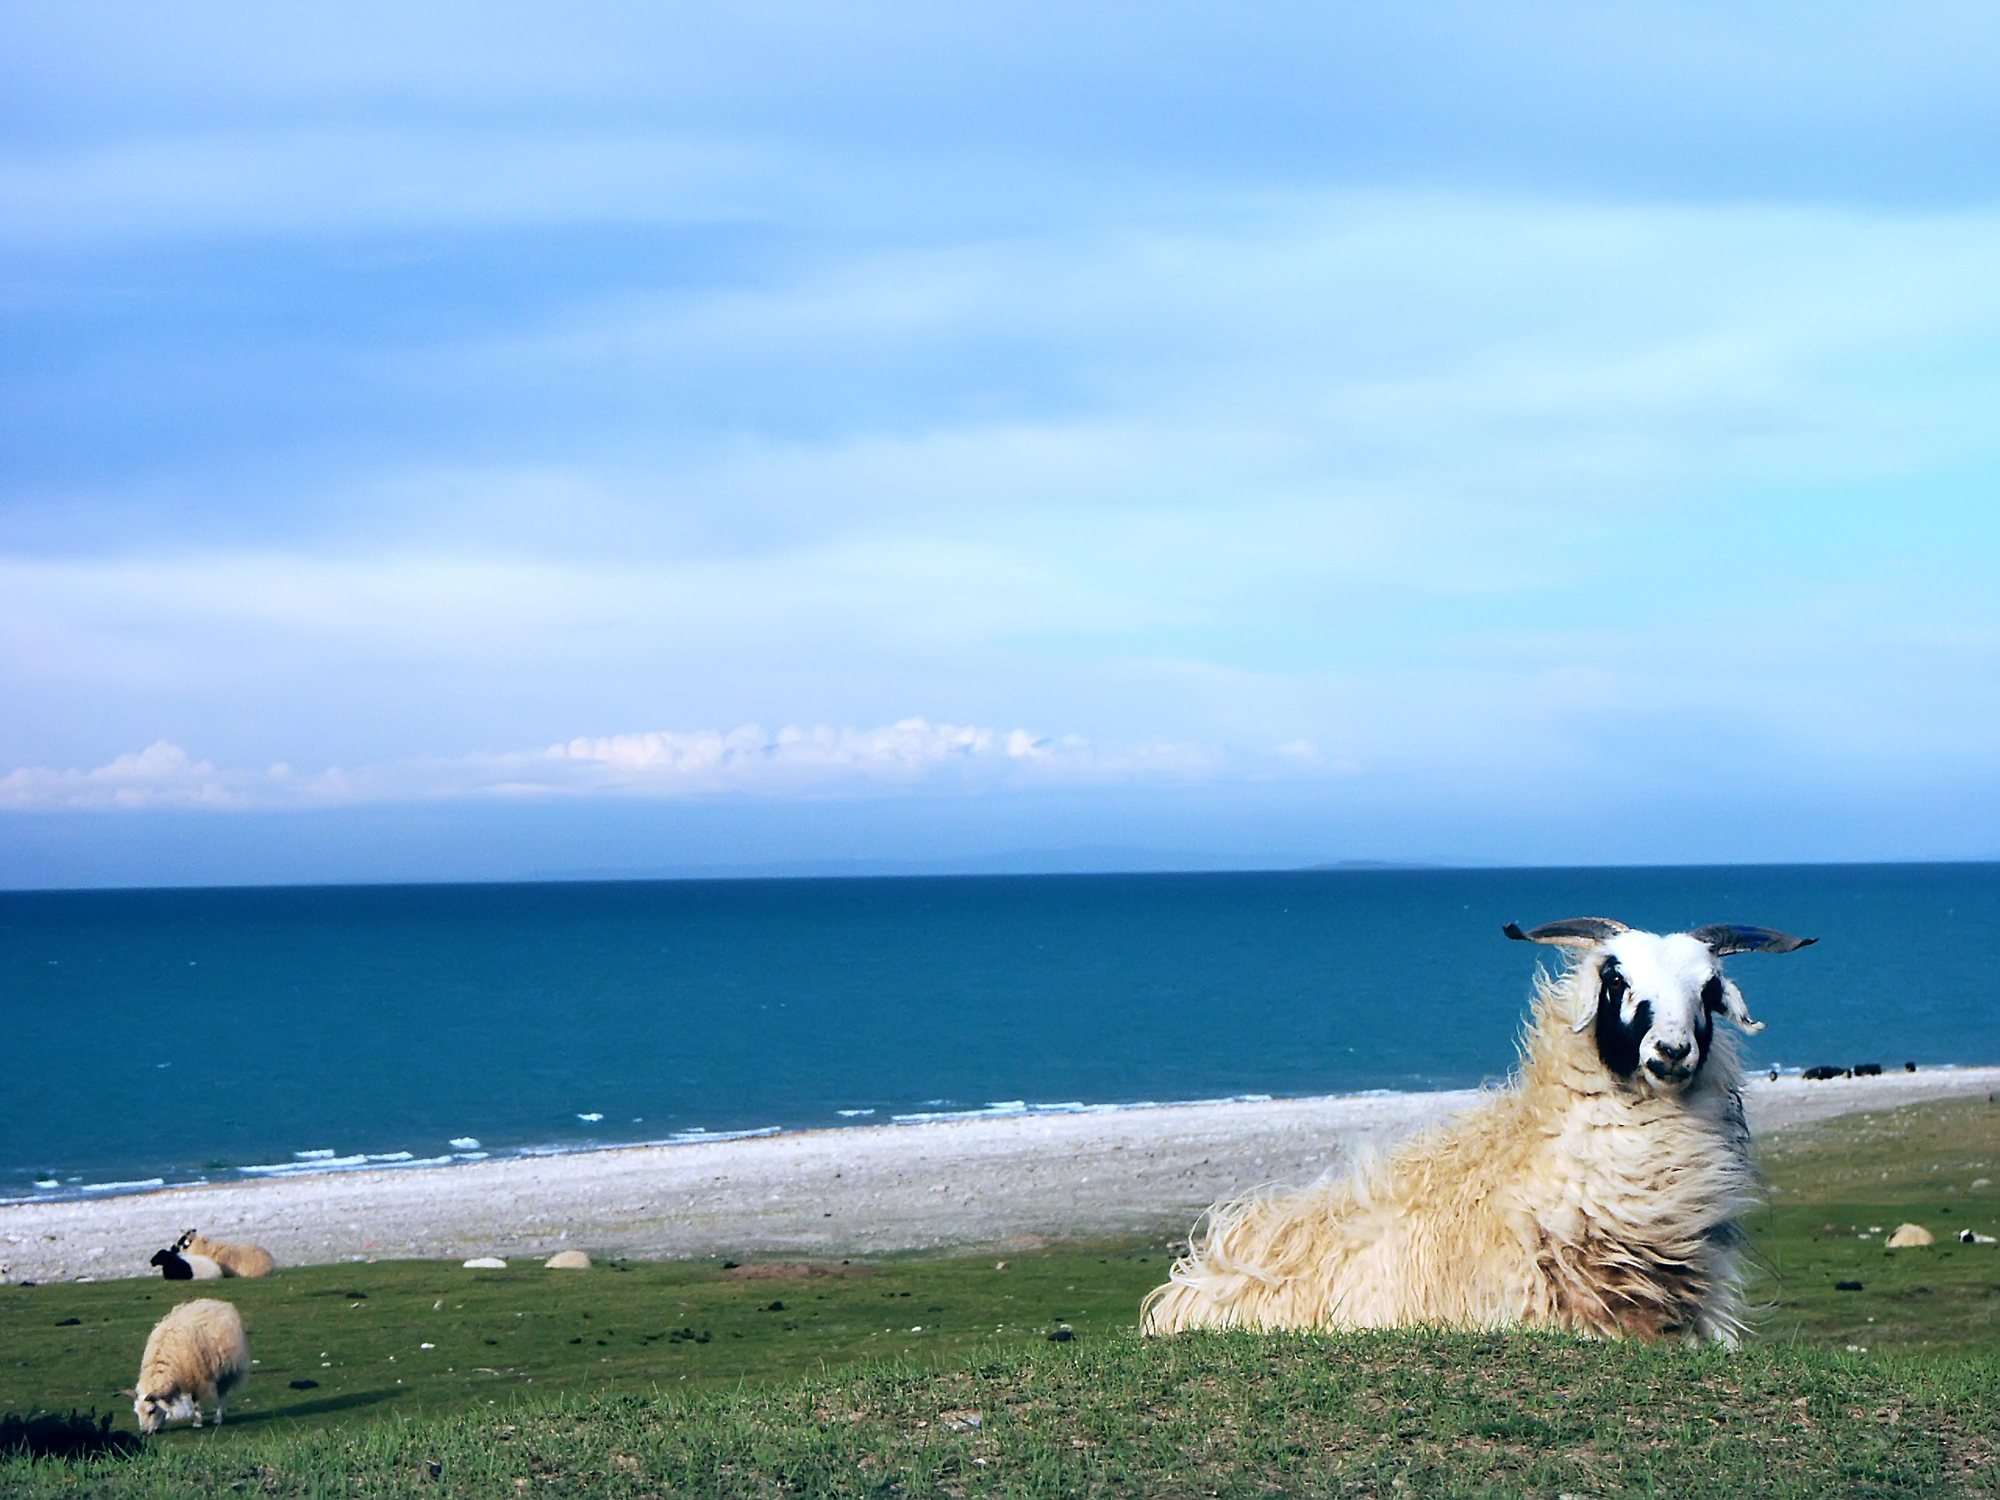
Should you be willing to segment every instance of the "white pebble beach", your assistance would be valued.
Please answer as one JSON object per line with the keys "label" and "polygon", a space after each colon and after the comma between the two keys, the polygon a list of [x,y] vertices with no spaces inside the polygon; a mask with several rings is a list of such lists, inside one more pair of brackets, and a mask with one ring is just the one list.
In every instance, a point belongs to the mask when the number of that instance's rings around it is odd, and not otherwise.
{"label": "white pebble beach", "polygon": [[[813,1131],[737,1140],[498,1159],[447,1167],[355,1172],[191,1186],[91,1201],[31,1202],[0,1207],[0,1277],[10,1282],[150,1276],[149,1256],[189,1228],[265,1246],[282,1266],[364,1259],[501,1257],[536,1264],[557,1250],[579,1248],[598,1258],[823,1257],[1015,1246],[1082,1237],[1183,1234],[1210,1201],[1262,1183],[1301,1183],[1478,1101],[1477,1091],[1218,1103]],[[2000,1067],[1974,1067],[1815,1082],[1753,1079],[1745,1099],[1754,1134],[1781,1132],[1842,1114],[2000,1091]]]}

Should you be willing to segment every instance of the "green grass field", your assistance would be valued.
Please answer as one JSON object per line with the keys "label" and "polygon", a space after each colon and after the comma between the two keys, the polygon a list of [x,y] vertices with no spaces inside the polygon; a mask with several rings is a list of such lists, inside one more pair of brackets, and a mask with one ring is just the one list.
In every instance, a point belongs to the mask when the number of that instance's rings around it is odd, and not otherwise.
{"label": "green grass field", "polygon": [[[1761,1262],[1750,1294],[1765,1306],[1758,1324],[1763,1338],[1797,1340],[1845,1350],[1849,1344],[1879,1352],[2000,1351],[2000,1245],[1960,1245],[1955,1238],[1963,1229],[2000,1237],[2000,1104],[1972,1100],[1845,1117],[1774,1142],[1763,1162],[1772,1191],[1769,1206],[1747,1219]],[[1883,1241],[1902,1222],[1920,1222],[1938,1241],[1929,1249],[1887,1251]],[[1838,1290],[1840,1282],[1861,1282],[1860,1292]]]}
{"label": "green grass field", "polygon": [[133,1280],[0,1290],[0,1410],[109,1404],[133,1381],[147,1332],[167,1307],[196,1295],[224,1296],[242,1311],[258,1366],[232,1403],[225,1433],[509,1403],[518,1397],[568,1391],[736,1388],[873,1358],[939,1359],[1039,1339],[1065,1321],[1083,1338],[1101,1338],[1135,1322],[1138,1300],[1166,1271],[1162,1250],[1074,1248],[1009,1258],[1002,1272],[993,1256],[834,1265],[821,1274],[785,1275],[782,1265],[723,1270],[718,1263],[602,1263],[590,1272],[554,1272],[530,1262],[506,1271],[464,1271],[454,1263],[396,1262],[287,1270],[262,1280],[185,1285]]}
{"label": "green grass field", "polygon": [[[1847,1119],[1780,1141],[1767,1155],[1772,1205],[1753,1216],[1759,1332],[1742,1352],[1602,1346],[1546,1336],[1203,1337],[1144,1344],[1133,1333],[1139,1297],[1166,1269],[1160,1246],[1070,1245],[1022,1254],[913,1259],[814,1267],[614,1264],[578,1273],[403,1263],[291,1269],[264,1281],[204,1285],[241,1307],[259,1363],[222,1429],[171,1430],[135,1456],[80,1462],[0,1460],[0,1493],[502,1494],[1354,1493],[1359,1494],[1961,1494],[1999,1491],[2000,1246],[1956,1243],[1961,1227],[1999,1236],[2000,1194],[1984,1185],[2000,1156],[2000,1107],[1980,1099]],[[129,1281],[0,1289],[0,1413],[96,1408],[131,1430],[129,1386],[150,1324],[189,1287]],[[1932,1229],[1934,1248],[1888,1252],[1881,1241],[1905,1219]]]}

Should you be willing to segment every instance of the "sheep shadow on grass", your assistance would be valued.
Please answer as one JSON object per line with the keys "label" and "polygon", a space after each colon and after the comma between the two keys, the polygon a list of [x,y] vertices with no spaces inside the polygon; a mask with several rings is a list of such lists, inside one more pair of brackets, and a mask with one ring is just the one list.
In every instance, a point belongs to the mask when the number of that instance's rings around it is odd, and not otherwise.
{"label": "sheep shadow on grass", "polygon": [[351,1411],[392,1401],[408,1393],[398,1387],[386,1387],[328,1396],[308,1401],[287,1401],[267,1409],[245,1410],[231,1409],[226,1425],[233,1429],[248,1428],[263,1424]]}
{"label": "sheep shadow on grass", "polygon": [[73,1409],[65,1413],[0,1414],[0,1459],[23,1457],[29,1458],[84,1459],[132,1456],[144,1446],[135,1433],[112,1430],[112,1414],[99,1414],[94,1408],[86,1415]]}

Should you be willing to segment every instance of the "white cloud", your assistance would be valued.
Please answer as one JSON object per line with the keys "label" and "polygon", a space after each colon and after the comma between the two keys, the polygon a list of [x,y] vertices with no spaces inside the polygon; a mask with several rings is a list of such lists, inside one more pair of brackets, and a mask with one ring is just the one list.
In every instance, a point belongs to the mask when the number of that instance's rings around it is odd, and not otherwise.
{"label": "white cloud", "polygon": [[1095,745],[1078,736],[937,723],[914,717],[874,729],[787,726],[774,732],[749,724],[730,731],[657,731],[571,739],[538,750],[474,753],[454,758],[416,758],[302,775],[283,762],[262,771],[218,767],[165,740],[94,769],[22,767],[0,777],[0,810],[189,808],[290,808],[442,799],[613,796],[664,798],[723,796],[774,797],[880,795],[942,785],[969,791],[1002,791],[1035,787],[1175,782],[1209,779],[1245,759],[1217,749],[1185,744]]}
{"label": "white cloud", "polygon": [[[1814,756],[1907,777],[1995,745],[1993,523],[1973,497],[1991,488],[2000,216],[1734,204],[1633,207],[1385,192],[1235,204],[1206,222],[929,247],[848,247],[746,286],[589,292],[491,330],[379,352],[366,375],[433,407],[519,400],[562,430],[543,456],[487,468],[450,451],[251,496],[218,532],[154,529],[0,558],[0,764],[79,765],[162,734],[239,767],[277,759],[350,768],[280,786],[267,772],[192,770],[121,784],[127,799],[809,794],[1186,772],[1187,753],[1114,747],[1288,744],[1259,763],[1298,776],[1360,766],[1522,779],[1582,766],[1602,785],[1688,766],[1685,741],[1787,780]],[[544,746],[580,725],[684,724],[886,724],[914,703],[953,725],[1063,724],[1086,739],[1024,755],[885,729],[654,735],[466,757],[463,746]],[[16,773],[15,802],[115,797],[104,768]],[[693,436],[655,439],[694,406]]]}
{"label": "white cloud", "polygon": [[[195,761],[182,748],[161,740],[138,752],[121,755],[107,764],[90,770],[20,767],[0,778],[0,809],[41,810],[60,808],[111,808],[130,809],[168,807],[230,808],[253,805],[258,799],[255,772],[219,770],[211,761]],[[285,768],[275,766],[264,778],[275,791],[291,782]]]}

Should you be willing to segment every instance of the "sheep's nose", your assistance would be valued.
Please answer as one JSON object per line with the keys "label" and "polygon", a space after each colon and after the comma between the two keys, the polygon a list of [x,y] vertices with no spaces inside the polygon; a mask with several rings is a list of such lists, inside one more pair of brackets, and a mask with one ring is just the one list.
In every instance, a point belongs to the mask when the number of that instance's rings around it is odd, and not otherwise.
{"label": "sheep's nose", "polygon": [[1692,1049],[1692,1044],[1688,1042],[1658,1042],[1656,1047],[1662,1057],[1671,1062],[1677,1062],[1688,1056]]}

